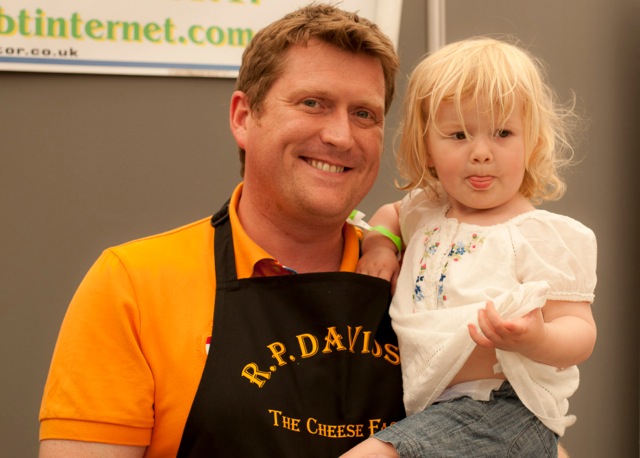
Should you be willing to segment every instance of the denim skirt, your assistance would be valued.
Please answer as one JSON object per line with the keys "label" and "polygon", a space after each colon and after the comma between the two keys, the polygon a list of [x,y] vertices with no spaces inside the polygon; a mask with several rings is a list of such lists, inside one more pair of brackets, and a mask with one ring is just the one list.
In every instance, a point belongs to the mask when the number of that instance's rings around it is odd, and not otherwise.
{"label": "denim skirt", "polygon": [[423,411],[408,417],[376,433],[375,437],[394,446],[401,458],[418,457],[529,457],[533,458],[548,457],[557,457],[558,436],[544,425],[522,403],[509,383],[505,382],[498,390],[493,391],[489,401],[479,401],[464,397],[431,405]]}

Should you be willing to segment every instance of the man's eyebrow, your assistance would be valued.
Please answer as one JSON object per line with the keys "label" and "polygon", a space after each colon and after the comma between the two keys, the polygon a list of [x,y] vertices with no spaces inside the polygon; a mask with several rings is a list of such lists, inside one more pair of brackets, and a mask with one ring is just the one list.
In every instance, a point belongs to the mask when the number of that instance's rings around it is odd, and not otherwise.
{"label": "man's eyebrow", "polygon": [[[325,89],[315,89],[312,87],[300,87],[302,88],[293,89],[287,96],[288,99],[298,99],[307,97],[312,98],[317,98],[325,100],[330,100],[336,97],[332,92]],[[384,97],[371,96],[373,97],[361,98],[350,102],[350,106],[360,107],[384,113],[385,104]]]}

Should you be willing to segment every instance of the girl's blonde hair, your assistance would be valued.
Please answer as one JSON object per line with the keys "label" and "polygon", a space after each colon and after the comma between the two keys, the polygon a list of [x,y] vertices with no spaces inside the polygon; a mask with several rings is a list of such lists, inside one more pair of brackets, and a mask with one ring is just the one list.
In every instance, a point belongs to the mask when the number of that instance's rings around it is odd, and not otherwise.
{"label": "girl's blonde hair", "polygon": [[553,92],[544,79],[544,71],[541,63],[527,52],[513,44],[491,38],[479,37],[448,44],[421,61],[412,72],[405,97],[403,122],[399,132],[401,136],[397,157],[399,172],[405,183],[399,187],[404,190],[422,188],[433,198],[438,198],[440,186],[435,173],[427,167],[428,149],[426,134],[428,129],[434,127],[434,119],[441,102],[453,102],[463,126],[462,105],[467,100],[484,101],[500,128],[516,107],[521,106],[523,117],[526,155],[525,173],[520,192],[534,203],[561,198],[566,186],[560,175],[561,169],[570,163],[573,151],[570,141],[571,128],[577,118],[572,108],[559,105]]}

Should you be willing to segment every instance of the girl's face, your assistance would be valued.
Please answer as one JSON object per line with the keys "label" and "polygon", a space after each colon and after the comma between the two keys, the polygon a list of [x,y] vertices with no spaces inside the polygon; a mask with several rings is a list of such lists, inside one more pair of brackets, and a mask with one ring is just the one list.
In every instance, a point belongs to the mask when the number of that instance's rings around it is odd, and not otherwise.
{"label": "girl's face", "polygon": [[462,120],[459,116],[453,102],[442,102],[434,119],[435,125],[430,126],[427,133],[428,165],[435,168],[438,178],[449,197],[451,208],[447,216],[464,221],[473,221],[476,216],[488,217],[498,223],[531,208],[530,203],[519,192],[525,172],[525,147],[522,108],[518,103],[511,116],[501,126],[493,116],[489,108],[484,102],[467,99],[462,106]]}

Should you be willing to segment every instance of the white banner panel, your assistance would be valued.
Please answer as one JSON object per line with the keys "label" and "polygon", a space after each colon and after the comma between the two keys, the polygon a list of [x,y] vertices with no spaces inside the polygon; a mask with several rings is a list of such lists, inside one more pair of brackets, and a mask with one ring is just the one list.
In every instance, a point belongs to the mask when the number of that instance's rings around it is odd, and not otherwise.
{"label": "white banner panel", "polygon": [[[287,13],[310,2],[308,0],[46,0],[0,0],[0,70],[78,73],[97,73],[142,75],[236,77],[243,50],[258,30]],[[397,44],[401,12],[402,0],[344,0],[338,5],[345,10],[354,11],[375,22]]]}

